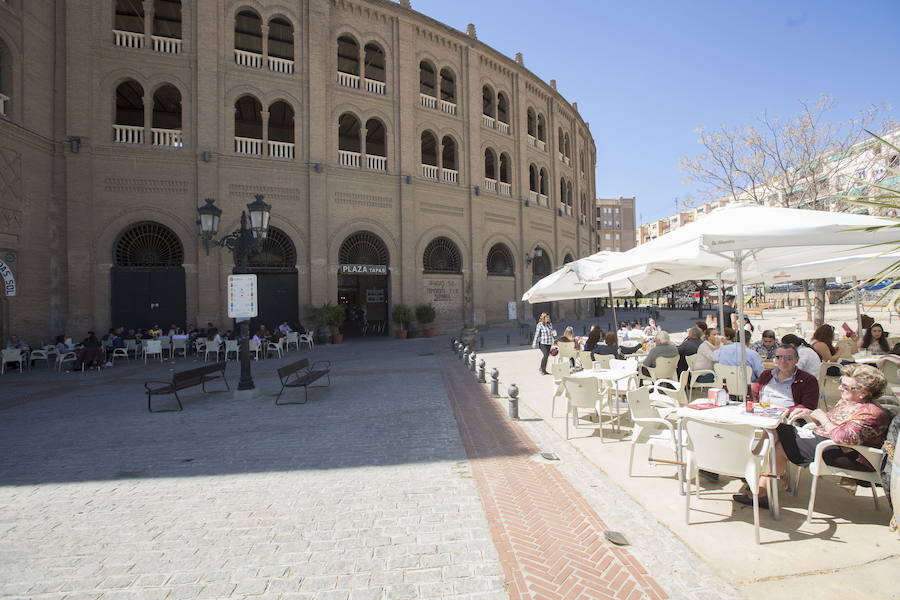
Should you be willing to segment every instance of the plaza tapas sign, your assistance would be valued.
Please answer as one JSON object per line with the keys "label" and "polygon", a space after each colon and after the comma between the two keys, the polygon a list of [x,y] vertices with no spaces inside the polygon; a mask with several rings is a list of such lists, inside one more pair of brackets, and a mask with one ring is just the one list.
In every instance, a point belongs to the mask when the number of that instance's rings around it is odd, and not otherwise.
{"label": "plaza tapas sign", "polygon": [[16,296],[16,283],[14,275],[12,271],[6,263],[0,258],[0,277],[2,277],[4,290],[7,297],[12,297]]}
{"label": "plaza tapas sign", "polygon": [[339,274],[366,275],[387,275],[388,271],[387,265],[346,264],[341,264],[339,267]]}
{"label": "plaza tapas sign", "polygon": [[257,276],[253,274],[228,275],[228,314],[229,318],[238,319],[248,319],[258,316],[258,307]]}

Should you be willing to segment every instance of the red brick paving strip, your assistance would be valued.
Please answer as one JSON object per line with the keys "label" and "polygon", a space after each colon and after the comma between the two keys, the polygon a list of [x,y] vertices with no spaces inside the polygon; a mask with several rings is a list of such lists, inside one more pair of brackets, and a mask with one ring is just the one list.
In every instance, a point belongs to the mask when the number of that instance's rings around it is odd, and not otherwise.
{"label": "red brick paving strip", "polygon": [[599,516],[555,467],[533,460],[538,449],[518,424],[509,421],[501,404],[487,393],[450,353],[442,353],[442,370],[446,385],[503,570],[511,599],[662,599],[667,595],[628,551],[608,544],[602,533],[606,528]]}

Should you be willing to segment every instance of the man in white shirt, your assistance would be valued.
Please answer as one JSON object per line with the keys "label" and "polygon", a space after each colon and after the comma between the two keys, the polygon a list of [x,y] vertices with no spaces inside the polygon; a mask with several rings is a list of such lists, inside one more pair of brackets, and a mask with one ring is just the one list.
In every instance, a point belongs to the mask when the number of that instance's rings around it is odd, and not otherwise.
{"label": "man in white shirt", "polygon": [[818,377],[821,358],[816,351],[804,343],[804,341],[796,335],[789,334],[782,337],[782,343],[789,344],[796,348],[799,356],[797,367],[799,370],[804,371]]}
{"label": "man in white shirt", "polygon": [[[725,329],[724,334],[727,342],[713,353],[715,362],[727,366],[737,366],[741,364],[740,357],[741,348],[739,343],[735,342],[736,334],[740,332],[741,340],[750,339],[746,332],[742,330],[737,332],[730,327]],[[752,373],[752,382],[757,379],[764,369],[760,356],[749,348],[745,348],[745,363],[751,367]]]}

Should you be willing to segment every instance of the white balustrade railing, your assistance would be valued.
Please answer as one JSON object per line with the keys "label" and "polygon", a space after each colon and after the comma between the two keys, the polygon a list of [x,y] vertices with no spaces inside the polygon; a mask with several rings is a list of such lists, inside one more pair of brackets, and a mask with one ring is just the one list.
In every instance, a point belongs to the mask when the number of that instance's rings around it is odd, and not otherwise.
{"label": "white balustrade railing", "polygon": [[261,68],[262,62],[263,54],[235,49],[235,62],[239,65],[252,68]]}
{"label": "white balustrade railing", "polygon": [[366,89],[368,92],[380,95],[386,95],[386,83],[379,81],[366,78],[365,81]]}
{"label": "white balustrade railing", "polygon": [[571,216],[572,214],[572,207],[563,202],[559,202],[559,208],[563,215]]}
{"label": "white balustrade railing", "polygon": [[294,160],[294,153],[295,143],[283,142],[268,140],[268,155],[273,158],[283,159]]}
{"label": "white balustrade railing", "polygon": [[145,36],[141,33],[117,30],[113,30],[114,38],[114,43],[116,46],[130,48],[143,48]]}
{"label": "white balustrade railing", "polygon": [[485,177],[483,184],[485,190],[493,193],[497,193],[497,180],[492,179]]}
{"label": "white balustrade railing", "polygon": [[427,108],[435,109],[437,106],[437,98],[420,92],[420,101],[422,105]]}
{"label": "white balustrade railing", "polygon": [[175,54],[180,54],[182,46],[182,39],[174,38],[152,35],[152,47],[154,51],[162,53]]}
{"label": "white balustrade railing", "polygon": [[559,156],[560,160],[563,164],[570,165],[570,161],[569,157],[564,155],[563,153],[559,153]]}
{"label": "white balustrade railing", "polygon": [[359,168],[361,163],[361,153],[351,151],[339,150],[339,161],[342,166],[355,168]]}
{"label": "white balustrade railing", "polygon": [[359,87],[360,76],[349,73],[338,71],[337,76],[337,83],[342,86],[356,89],[360,88]]}
{"label": "white balustrade railing", "polygon": [[450,169],[442,169],[442,179],[444,183],[458,184],[458,171]]}
{"label": "white balustrade railing", "polygon": [[493,130],[495,126],[495,119],[488,115],[482,114],[482,122],[483,126]]}
{"label": "white balustrade railing", "polygon": [[152,145],[157,146],[179,147],[183,146],[182,130],[178,129],[151,128],[152,140]]}
{"label": "white balustrade railing", "polygon": [[241,137],[235,136],[235,152],[238,154],[257,156],[262,156],[263,152],[263,139]]}
{"label": "white balustrade railing", "polygon": [[534,147],[536,146],[536,138],[528,133],[527,138],[527,142],[529,146]]}
{"label": "white balustrade railing", "polygon": [[437,166],[425,164],[421,164],[421,171],[424,178],[436,180],[439,178],[439,169]]}
{"label": "white balustrade railing", "polygon": [[511,190],[511,183],[500,182],[498,183],[499,191],[500,195],[510,196],[512,195]]}
{"label": "white balustrade railing", "polygon": [[497,127],[500,132],[504,134],[509,134],[510,132],[510,125],[501,121],[497,121]]}
{"label": "white balustrade railing", "polygon": [[538,204],[542,206],[549,207],[549,197],[546,195],[542,194],[538,194]]}
{"label": "white balustrade railing", "polygon": [[542,151],[545,151],[546,147],[546,145],[545,141],[538,139],[537,138],[535,144],[538,149]]}
{"label": "white balustrade railing", "polygon": [[442,111],[448,114],[453,115],[457,115],[457,106],[455,103],[444,100],[441,100],[440,103]]}
{"label": "white balustrade railing", "polygon": [[286,59],[277,57],[269,56],[268,59],[268,67],[270,71],[285,74],[294,74],[294,61],[290,59]]}
{"label": "white balustrade railing", "polygon": [[139,144],[144,144],[144,126],[132,126],[113,124],[114,134],[114,141],[118,143]]}
{"label": "white balustrade railing", "polygon": [[537,203],[538,199],[538,194],[537,192],[533,190],[529,190],[529,200],[532,202]]}
{"label": "white balustrade railing", "polygon": [[7,95],[0,93],[0,115],[5,116],[7,115],[7,103],[11,100]]}
{"label": "white balustrade railing", "polygon": [[366,168],[370,170],[379,171],[383,172],[387,170],[387,158],[385,157],[374,155],[366,155]]}

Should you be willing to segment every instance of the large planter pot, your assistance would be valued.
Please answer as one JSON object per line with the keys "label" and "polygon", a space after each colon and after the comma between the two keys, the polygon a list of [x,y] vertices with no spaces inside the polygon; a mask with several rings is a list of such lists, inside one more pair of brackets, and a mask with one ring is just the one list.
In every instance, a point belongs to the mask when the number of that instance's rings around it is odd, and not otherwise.
{"label": "large planter pot", "polygon": [[432,327],[428,327],[424,330],[425,332],[425,337],[429,337],[427,338],[434,337],[436,334],[436,328]]}
{"label": "large planter pot", "polygon": [[334,344],[341,344],[343,340],[344,335],[341,333],[336,333],[331,335],[331,343]]}
{"label": "large planter pot", "polygon": [[398,339],[406,339],[408,334],[407,330],[398,329],[396,332],[396,335]]}
{"label": "large planter pot", "polygon": [[327,344],[331,337],[330,329],[326,325],[321,325],[316,328],[315,335],[315,340],[317,344]]}

